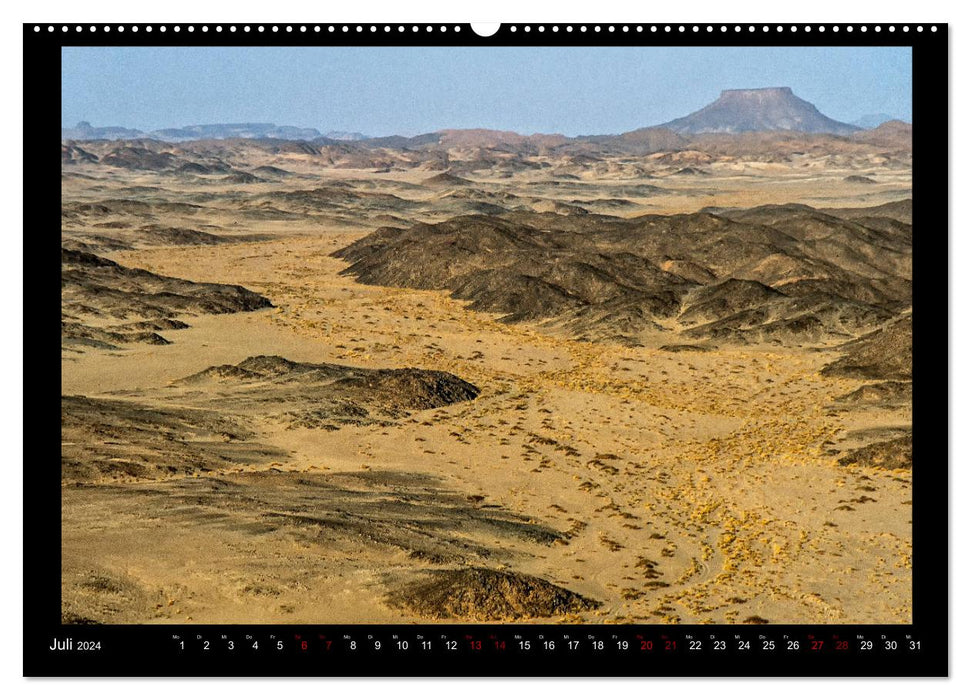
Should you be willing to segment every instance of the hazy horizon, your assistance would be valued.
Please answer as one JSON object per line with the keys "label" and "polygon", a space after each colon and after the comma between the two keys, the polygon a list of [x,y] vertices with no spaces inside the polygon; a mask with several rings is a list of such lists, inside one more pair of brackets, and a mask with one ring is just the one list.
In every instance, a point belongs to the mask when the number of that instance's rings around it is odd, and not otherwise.
{"label": "hazy horizon", "polygon": [[716,99],[723,89],[785,86],[833,119],[850,123],[869,113],[911,121],[911,49],[907,47],[350,47],[67,47],[62,50],[62,127],[69,128],[84,120],[95,126],[119,126],[146,131],[200,124],[260,122],[330,131],[360,132],[371,136],[412,135],[450,128],[485,128],[528,133],[594,134],[617,133],[663,123],[697,110]]}

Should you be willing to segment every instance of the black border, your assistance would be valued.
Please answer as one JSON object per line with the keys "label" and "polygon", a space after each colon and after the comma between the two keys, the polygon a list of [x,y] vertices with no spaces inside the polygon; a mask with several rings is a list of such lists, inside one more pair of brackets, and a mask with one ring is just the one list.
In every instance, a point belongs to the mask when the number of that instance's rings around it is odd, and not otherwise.
{"label": "black border", "polygon": [[[601,625],[359,625],[229,626],[169,625],[65,626],[60,624],[60,516],[59,441],[59,386],[46,382],[25,394],[25,428],[41,450],[24,464],[24,676],[924,676],[948,675],[948,494],[947,331],[948,144],[948,24],[747,24],[737,25],[615,23],[503,25],[492,37],[479,37],[468,24],[392,24],[370,23],[292,23],[24,25],[24,144],[31,144],[32,157],[24,158],[25,210],[24,296],[45,311],[33,314],[35,334],[25,337],[25,375],[46,378],[52,366],[60,367],[57,276],[59,251],[47,229],[59,230],[60,219],[53,193],[61,190],[58,145],[50,136],[60,128],[60,49],[64,46],[194,45],[207,46],[805,46],[911,46],[913,59],[914,335],[914,450],[913,563],[914,623],[909,625]],[[53,638],[100,639],[101,652],[52,652],[49,647]],[[364,645],[380,639],[383,651],[345,651],[347,633]],[[712,650],[712,637],[730,642],[725,653]],[[557,650],[548,653],[537,648],[545,641],[556,641]],[[408,652],[389,651],[404,639],[411,643]],[[759,651],[766,639],[777,643],[774,652]],[[202,651],[199,634],[212,641],[210,652]],[[237,651],[229,653],[223,634],[235,640]],[[874,651],[860,651],[860,640],[873,641]],[[591,639],[604,641],[605,650],[593,650]],[[733,648],[746,639],[752,647],[745,652]],[[788,641],[799,641],[800,651],[787,651]],[[836,639],[850,642],[846,650],[835,649]],[[456,641],[456,651],[445,650],[445,639]],[[691,641],[702,641],[702,651],[690,651]],[[523,640],[531,640],[531,651],[518,649]],[[419,649],[424,640],[432,641],[432,651]],[[245,650],[259,640],[261,653]],[[885,651],[886,642],[897,642],[897,650]],[[568,641],[579,641],[579,649],[570,652]],[[920,642],[920,651],[910,651],[910,641]],[[283,652],[275,652],[276,641],[285,641]],[[618,641],[628,641],[627,651],[616,648]],[[188,650],[178,651],[179,636]],[[652,651],[640,650],[650,640]]]}

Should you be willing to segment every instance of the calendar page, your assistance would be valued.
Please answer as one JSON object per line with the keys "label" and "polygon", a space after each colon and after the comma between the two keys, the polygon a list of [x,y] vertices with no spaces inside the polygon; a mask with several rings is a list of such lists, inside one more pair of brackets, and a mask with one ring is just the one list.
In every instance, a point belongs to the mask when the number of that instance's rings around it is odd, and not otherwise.
{"label": "calendar page", "polygon": [[[717,675],[947,675],[947,608],[947,25],[941,24],[642,24],[282,24],[24,25],[26,142],[37,146],[24,165],[31,225],[23,234],[36,272],[26,278],[38,320],[25,370],[38,377],[60,369],[60,398],[44,385],[29,398],[41,452],[24,464],[32,564],[27,570],[25,675]],[[51,233],[60,214],[60,268]],[[52,147],[60,105],[60,164]]]}

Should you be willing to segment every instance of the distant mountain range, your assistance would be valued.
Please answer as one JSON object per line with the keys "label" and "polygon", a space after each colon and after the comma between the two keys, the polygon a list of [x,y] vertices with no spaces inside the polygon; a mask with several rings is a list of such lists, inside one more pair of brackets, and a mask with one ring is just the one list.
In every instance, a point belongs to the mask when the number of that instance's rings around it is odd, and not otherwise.
{"label": "distant mountain range", "polygon": [[333,131],[322,133],[316,129],[291,126],[281,126],[271,123],[223,123],[185,126],[178,128],[168,128],[147,132],[118,126],[94,127],[88,122],[82,121],[73,128],[62,129],[62,139],[75,140],[115,140],[148,138],[172,142],[199,140],[240,138],[259,139],[263,138],[289,140],[306,140],[325,139],[333,141],[353,141],[367,139],[366,135],[355,132]]}
{"label": "distant mountain range", "polygon": [[864,129],[871,129],[896,119],[887,113],[865,114],[851,124]]}
{"label": "distant mountain range", "polygon": [[522,135],[515,132],[480,129],[446,129],[410,137],[396,135],[372,138],[357,132],[333,131],[322,133],[316,129],[263,123],[238,123],[195,125],[145,132],[118,126],[94,127],[89,122],[80,122],[72,129],[62,129],[62,139],[75,141],[152,139],[169,142],[179,142],[214,139],[273,139],[321,143],[355,142],[374,148],[419,148],[432,145],[450,147],[495,147],[499,146],[548,148],[567,146],[571,143],[586,142],[649,152],[676,147],[684,137],[693,135],[742,134],[773,132],[789,132],[846,136],[887,123],[892,119],[886,114],[866,114],[853,124],[837,121],[823,114],[811,103],[798,97],[787,87],[724,90],[718,99],[695,112],[663,124],[619,134],[577,136],[572,138],[557,134]]}

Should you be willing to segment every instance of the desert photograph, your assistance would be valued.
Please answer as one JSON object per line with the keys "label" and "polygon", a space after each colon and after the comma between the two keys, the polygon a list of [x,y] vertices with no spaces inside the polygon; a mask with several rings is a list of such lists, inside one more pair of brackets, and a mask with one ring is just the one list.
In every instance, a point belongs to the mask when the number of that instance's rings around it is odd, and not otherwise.
{"label": "desert photograph", "polygon": [[911,59],[909,48],[824,47],[534,47],[477,49],[457,47],[78,47],[62,49],[61,232],[61,613],[64,624],[384,624],[399,623],[726,624],[886,624],[912,621],[912,230]]}

